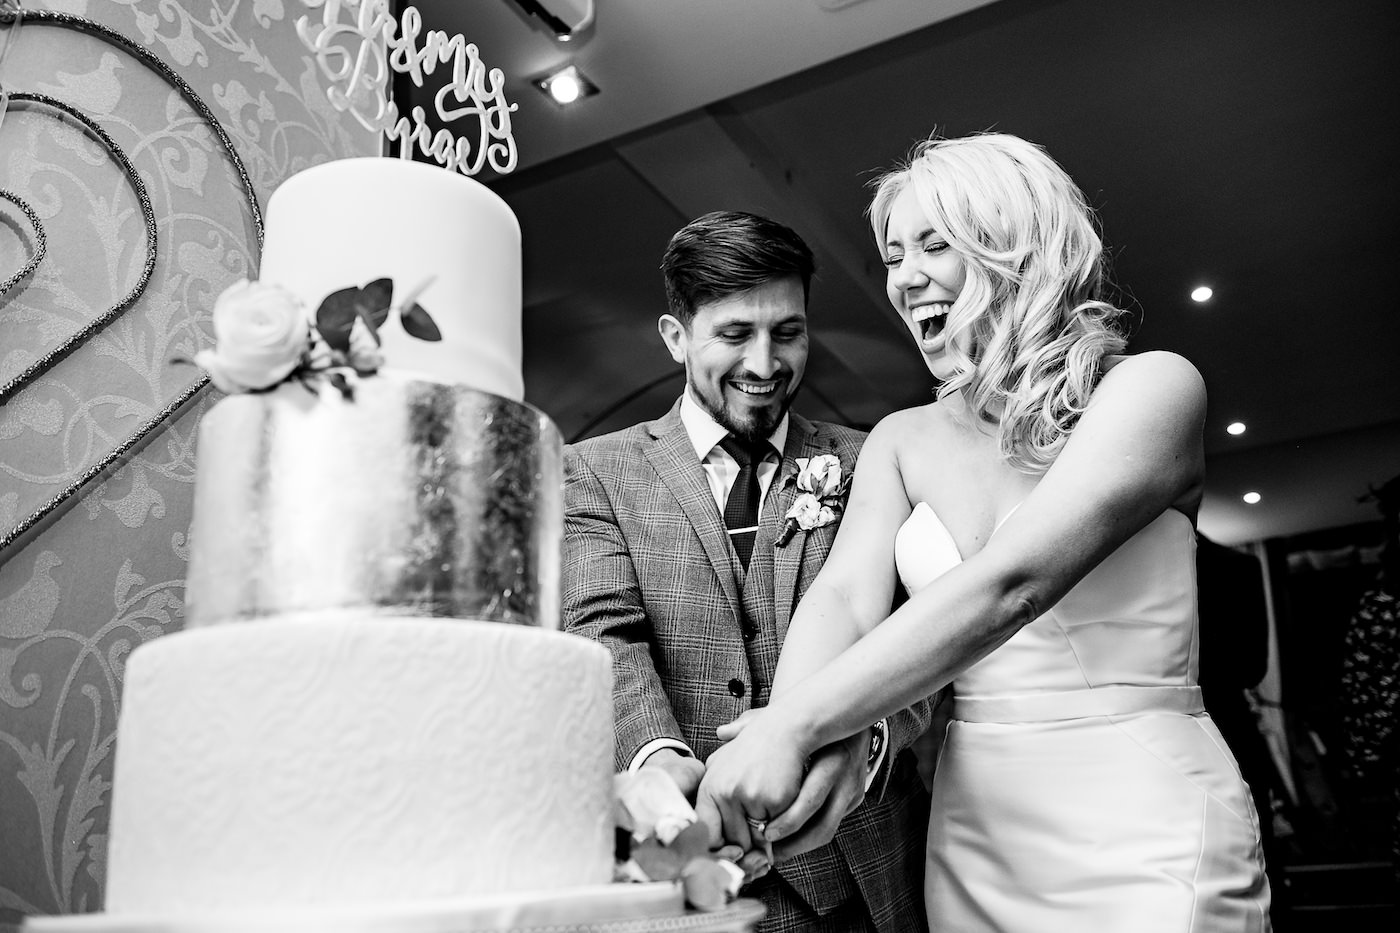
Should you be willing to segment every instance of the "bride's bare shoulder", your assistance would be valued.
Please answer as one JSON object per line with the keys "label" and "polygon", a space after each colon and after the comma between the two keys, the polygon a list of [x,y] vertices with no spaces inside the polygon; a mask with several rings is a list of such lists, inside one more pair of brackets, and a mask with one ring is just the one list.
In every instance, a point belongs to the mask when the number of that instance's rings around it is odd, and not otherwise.
{"label": "bride's bare shoulder", "polygon": [[1203,391],[1203,380],[1197,368],[1186,358],[1172,351],[1154,350],[1134,354],[1112,355],[1103,359],[1103,385],[1150,385],[1160,388],[1174,388],[1184,391]]}
{"label": "bride's bare shoulder", "polygon": [[950,421],[950,415],[946,403],[934,401],[929,403],[895,411],[881,419],[871,433],[871,440],[894,447],[899,447],[912,440],[917,441],[943,430]]}

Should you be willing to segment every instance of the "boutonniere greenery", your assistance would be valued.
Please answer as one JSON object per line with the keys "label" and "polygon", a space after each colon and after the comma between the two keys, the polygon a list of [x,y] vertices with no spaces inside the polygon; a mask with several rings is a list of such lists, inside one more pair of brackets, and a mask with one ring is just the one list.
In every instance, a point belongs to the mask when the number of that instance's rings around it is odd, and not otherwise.
{"label": "boutonniere greenery", "polygon": [[343,288],[324,298],[312,317],[298,297],[274,283],[242,280],[229,287],[216,300],[213,312],[214,348],[199,351],[192,361],[206,371],[217,388],[229,394],[267,391],[292,378],[314,391],[313,383],[324,379],[349,398],[355,377],[371,375],[384,365],[379,329],[393,316],[410,336],[427,341],[440,341],[441,333],[427,312],[416,302],[432,278],[394,300],[392,279],[382,277],[363,286]]}
{"label": "boutonniere greenery", "polygon": [[786,515],[783,527],[775,543],[776,548],[785,546],[799,531],[808,532],[836,522],[844,510],[852,476],[843,472],[838,456],[823,454],[814,457],[797,459],[796,483],[801,493]]}

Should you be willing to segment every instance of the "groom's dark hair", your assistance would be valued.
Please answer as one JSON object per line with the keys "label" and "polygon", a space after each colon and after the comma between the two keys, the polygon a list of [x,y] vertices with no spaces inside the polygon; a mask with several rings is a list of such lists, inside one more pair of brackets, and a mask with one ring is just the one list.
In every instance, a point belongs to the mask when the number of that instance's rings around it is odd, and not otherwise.
{"label": "groom's dark hair", "polygon": [[690,222],[671,238],[661,263],[670,313],[688,329],[699,305],[731,296],[782,278],[797,276],[801,281],[805,305],[815,268],[812,251],[797,233],[783,224],[751,213],[736,211],[716,211],[704,215]]}

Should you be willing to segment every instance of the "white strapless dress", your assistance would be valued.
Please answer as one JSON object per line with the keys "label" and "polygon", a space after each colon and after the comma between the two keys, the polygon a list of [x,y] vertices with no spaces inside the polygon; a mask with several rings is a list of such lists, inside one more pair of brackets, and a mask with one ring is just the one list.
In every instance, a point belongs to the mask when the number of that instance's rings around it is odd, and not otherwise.
{"label": "white strapless dress", "polygon": [[[1057,933],[1216,933],[1269,930],[1269,888],[1264,872],[1257,813],[1236,762],[1200,701],[1193,527],[1186,515],[1169,510],[1123,545],[1051,609],[955,680],[953,712],[934,778],[925,895],[932,933]],[[896,541],[896,564],[906,589],[916,592],[962,560],[953,539],[931,508],[921,503],[901,528]]]}

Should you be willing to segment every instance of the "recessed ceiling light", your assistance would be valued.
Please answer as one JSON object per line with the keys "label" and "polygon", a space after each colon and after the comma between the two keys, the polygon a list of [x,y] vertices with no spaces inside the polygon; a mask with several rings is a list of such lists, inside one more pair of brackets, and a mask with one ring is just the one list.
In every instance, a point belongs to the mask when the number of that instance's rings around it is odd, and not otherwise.
{"label": "recessed ceiling light", "polygon": [[1213,294],[1213,290],[1207,286],[1200,286],[1192,290],[1190,298],[1199,303],[1203,303],[1209,300]]}
{"label": "recessed ceiling light", "polygon": [[1257,492],[1251,491],[1246,493],[1241,497],[1245,503],[1251,505],[1259,503],[1261,500],[1261,495]]}
{"label": "recessed ceiling light", "polygon": [[599,89],[572,64],[533,82],[535,86],[560,105],[567,105],[598,93]]}
{"label": "recessed ceiling light", "polygon": [[1231,435],[1242,435],[1246,430],[1246,425],[1242,422],[1236,421],[1228,425],[1226,429],[1227,433]]}

